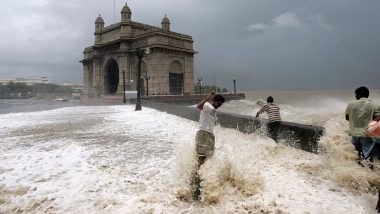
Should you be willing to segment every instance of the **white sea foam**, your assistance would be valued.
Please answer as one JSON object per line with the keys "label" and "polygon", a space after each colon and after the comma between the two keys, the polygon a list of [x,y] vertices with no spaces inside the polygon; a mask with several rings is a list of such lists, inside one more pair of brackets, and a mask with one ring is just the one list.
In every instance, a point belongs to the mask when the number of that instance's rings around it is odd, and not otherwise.
{"label": "white sea foam", "polygon": [[314,213],[374,213],[376,198],[375,192],[371,187],[376,175],[367,169],[358,167],[352,159],[355,153],[347,142],[348,138],[344,131],[346,127],[346,121],[325,119],[323,123],[328,129],[327,135],[321,140],[327,152],[319,155],[308,153],[276,143],[262,136],[244,134],[235,130],[216,127],[216,154],[199,170],[202,181],[202,202],[192,203],[189,182],[194,165],[194,138],[198,127],[198,123],[144,107],[142,111],[134,111],[134,106],[109,106],[73,107],[40,112],[0,115],[0,121],[5,127],[0,133],[0,213],[20,212],[24,213],[41,212],[64,213]]}

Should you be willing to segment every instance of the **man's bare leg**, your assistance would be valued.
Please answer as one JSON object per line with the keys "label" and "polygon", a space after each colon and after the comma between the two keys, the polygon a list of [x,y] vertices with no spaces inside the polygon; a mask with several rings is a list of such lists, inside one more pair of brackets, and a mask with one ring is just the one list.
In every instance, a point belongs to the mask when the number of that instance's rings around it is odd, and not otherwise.
{"label": "man's bare leg", "polygon": [[200,169],[201,165],[203,165],[206,159],[206,156],[198,156],[198,164],[197,169],[192,178],[191,183],[191,187],[193,200],[195,200],[199,201],[200,199],[201,192],[200,191],[200,186],[201,180],[199,176],[198,170]]}

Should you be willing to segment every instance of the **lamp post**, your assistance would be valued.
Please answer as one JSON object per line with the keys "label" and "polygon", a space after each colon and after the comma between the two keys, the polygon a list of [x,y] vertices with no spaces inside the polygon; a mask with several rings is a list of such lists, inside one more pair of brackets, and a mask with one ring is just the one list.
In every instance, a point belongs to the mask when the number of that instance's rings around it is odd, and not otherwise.
{"label": "lamp post", "polygon": [[124,70],[122,71],[123,77],[123,103],[126,103],[125,88],[125,71]]}
{"label": "lamp post", "polygon": [[151,76],[146,75],[143,77],[145,77],[146,83],[146,95],[148,98],[149,94],[148,81],[149,81],[150,77]]}
{"label": "lamp post", "polygon": [[236,77],[233,78],[234,88],[234,94],[236,94]]}
{"label": "lamp post", "polygon": [[137,81],[137,97],[135,111],[137,111],[141,110],[141,101],[140,97],[141,93],[141,65],[143,56],[149,53],[149,49],[141,49],[139,48],[134,51],[136,53],[138,60],[138,64]]}
{"label": "lamp post", "polygon": [[198,78],[199,90],[200,96],[202,93],[202,78]]}

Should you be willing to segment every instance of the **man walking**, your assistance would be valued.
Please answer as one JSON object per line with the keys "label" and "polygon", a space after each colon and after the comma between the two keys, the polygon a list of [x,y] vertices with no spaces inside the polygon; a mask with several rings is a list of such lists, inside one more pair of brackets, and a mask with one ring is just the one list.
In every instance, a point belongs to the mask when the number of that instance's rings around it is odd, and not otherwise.
{"label": "man walking", "polygon": [[375,118],[380,115],[380,107],[373,102],[369,98],[369,89],[363,86],[355,89],[356,100],[349,103],[346,109],[345,114],[346,120],[350,121],[349,122],[350,133],[352,137],[352,142],[356,149],[358,153],[358,158],[357,162],[359,165],[364,166],[361,162],[363,160],[369,160],[370,162],[369,168],[373,169],[372,161],[373,161],[372,155],[371,153],[374,146],[374,141],[365,134],[369,122]]}
{"label": "man walking", "polygon": [[[215,125],[216,119],[216,109],[220,107],[225,101],[224,97],[220,95],[215,95],[212,91],[208,96],[197,104],[197,108],[201,110],[200,115],[200,130],[196,134],[196,139],[195,137],[196,145],[195,147],[196,151],[198,164],[197,171],[203,163],[214,154],[215,144],[215,137],[213,131]],[[193,200],[199,200],[200,192],[200,179],[198,173],[196,173],[193,178],[191,183],[193,196]],[[213,103],[209,103],[210,100]]]}
{"label": "man walking", "polygon": [[270,137],[277,143],[278,134],[278,130],[281,122],[280,109],[277,105],[273,103],[274,101],[273,97],[272,96],[268,96],[270,97],[267,97],[267,104],[265,105],[257,112],[256,117],[256,118],[260,116],[259,115],[265,112],[269,115],[268,116],[269,121],[267,125],[268,133],[269,137]]}

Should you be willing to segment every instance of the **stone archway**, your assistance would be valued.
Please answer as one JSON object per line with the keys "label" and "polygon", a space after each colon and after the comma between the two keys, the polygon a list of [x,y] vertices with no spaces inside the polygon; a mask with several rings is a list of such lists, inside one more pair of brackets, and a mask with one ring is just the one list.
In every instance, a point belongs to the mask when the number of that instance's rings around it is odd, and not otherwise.
{"label": "stone archway", "polygon": [[116,94],[118,88],[119,82],[119,68],[117,63],[116,60],[112,59],[107,63],[107,64],[105,68],[105,82],[104,80],[106,93],[111,95]]}
{"label": "stone archway", "polygon": [[182,69],[182,65],[177,61],[173,61],[170,66],[169,73],[169,91],[171,95],[180,95],[184,93],[184,75]]}
{"label": "stone archway", "polygon": [[[145,94],[146,90],[145,76],[147,75],[147,66],[145,60],[141,61],[140,79],[140,94],[143,95]],[[133,80],[135,83],[135,88],[133,90],[137,89],[138,70],[138,64],[137,60],[136,60],[133,65],[134,73],[133,71],[135,78],[134,76]]]}
{"label": "stone archway", "polygon": [[147,75],[147,66],[145,62],[146,61],[142,61],[141,66],[141,72],[140,87],[140,93],[143,95],[145,95],[146,91],[146,85],[145,78]]}

